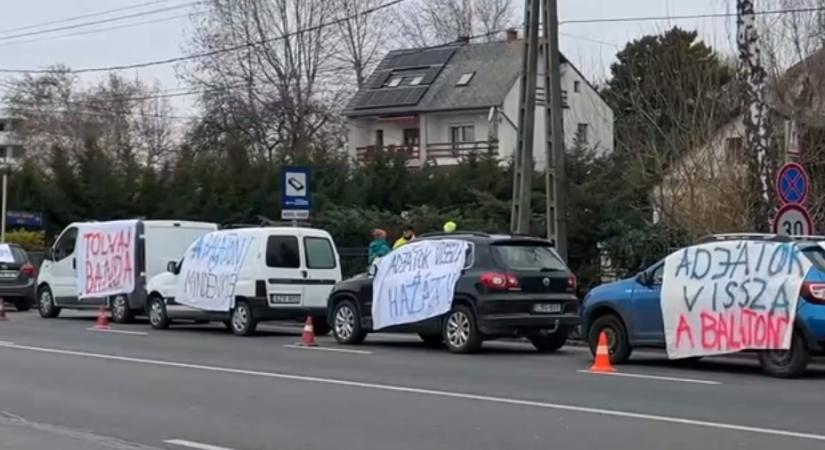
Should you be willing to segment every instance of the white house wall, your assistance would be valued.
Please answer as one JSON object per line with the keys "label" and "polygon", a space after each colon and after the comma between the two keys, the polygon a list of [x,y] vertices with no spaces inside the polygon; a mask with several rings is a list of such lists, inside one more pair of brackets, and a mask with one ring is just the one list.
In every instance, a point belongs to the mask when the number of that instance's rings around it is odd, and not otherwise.
{"label": "white house wall", "polygon": [[427,143],[444,144],[450,142],[450,128],[453,126],[463,126],[472,125],[474,128],[474,137],[475,141],[488,141],[489,135],[488,111],[477,111],[473,112],[435,112],[427,114]]}

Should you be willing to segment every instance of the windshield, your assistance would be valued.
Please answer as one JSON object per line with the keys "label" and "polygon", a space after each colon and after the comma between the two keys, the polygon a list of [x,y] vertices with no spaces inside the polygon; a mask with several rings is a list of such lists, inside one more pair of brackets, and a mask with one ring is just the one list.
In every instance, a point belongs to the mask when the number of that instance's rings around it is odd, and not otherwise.
{"label": "windshield", "polygon": [[537,245],[533,243],[517,244],[519,243],[506,243],[492,245],[493,252],[497,261],[507,269],[523,271],[544,271],[551,272],[568,270],[564,263],[551,247],[544,245]]}

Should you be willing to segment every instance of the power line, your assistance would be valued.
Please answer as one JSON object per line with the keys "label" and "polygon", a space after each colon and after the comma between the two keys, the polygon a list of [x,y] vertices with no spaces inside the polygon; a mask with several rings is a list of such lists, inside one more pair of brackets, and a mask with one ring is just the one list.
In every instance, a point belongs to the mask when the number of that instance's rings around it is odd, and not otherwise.
{"label": "power line", "polygon": [[4,34],[52,25],[71,22],[83,19],[102,16],[118,12],[136,9],[163,3],[167,3],[174,0],[155,0],[135,5],[91,13],[81,15],[72,17],[33,24],[11,29],[0,30],[0,34]]}
{"label": "power line", "polygon": [[6,36],[0,36],[0,41],[12,40],[18,38],[51,33],[53,32],[69,30],[118,21],[135,18],[143,17],[160,13],[187,8],[196,4],[201,3],[201,0],[178,5],[145,11],[93,21],[70,25],[66,25],[47,29],[34,31]]}
{"label": "power line", "polygon": [[[359,13],[344,17],[303,29],[283,34],[273,38],[250,42],[216,50],[165,59],[132,64],[87,68],[72,70],[73,74],[106,72],[142,68],[170,64],[217,55],[285,39],[298,35],[319,30],[327,27],[336,25],[359,16],[368,15],[401,3],[408,0],[393,0],[386,3],[363,11]],[[0,69],[0,73],[38,73],[45,74],[57,72],[52,69],[35,69],[31,70],[17,69]]]}
{"label": "power line", "polygon": [[[633,22],[654,21],[673,20],[735,17],[738,13],[725,12],[727,13],[711,13],[703,14],[681,15],[649,16],[625,17],[582,19],[571,19],[558,22],[560,25],[571,24],[608,23],[623,22]],[[787,14],[825,11],[825,7],[810,7],[808,8],[785,9],[758,11],[754,13],[757,15],[764,15]]]}

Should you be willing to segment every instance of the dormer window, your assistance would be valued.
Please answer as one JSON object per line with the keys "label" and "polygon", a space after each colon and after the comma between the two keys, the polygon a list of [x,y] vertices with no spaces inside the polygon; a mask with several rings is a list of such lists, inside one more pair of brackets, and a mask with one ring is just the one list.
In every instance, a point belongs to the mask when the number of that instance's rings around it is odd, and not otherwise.
{"label": "dormer window", "polygon": [[456,84],[456,86],[467,86],[470,82],[474,76],[475,72],[468,72],[470,73],[465,73],[461,75],[461,76]]}

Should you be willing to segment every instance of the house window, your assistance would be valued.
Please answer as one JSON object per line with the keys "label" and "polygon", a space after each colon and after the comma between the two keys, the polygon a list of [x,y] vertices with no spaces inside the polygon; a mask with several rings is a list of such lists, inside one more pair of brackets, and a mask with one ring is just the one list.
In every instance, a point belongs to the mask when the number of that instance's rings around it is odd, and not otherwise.
{"label": "house window", "polygon": [[580,91],[580,81],[574,81],[573,84],[573,89],[575,93],[579,93]]}
{"label": "house window", "polygon": [[397,76],[393,76],[395,77],[391,77],[386,86],[389,87],[396,87],[400,85],[403,79],[403,77]]}
{"label": "house window", "polygon": [[378,148],[382,148],[384,145],[384,137],[383,130],[379,129],[375,131],[375,146]]}
{"label": "house window", "polygon": [[458,86],[467,86],[470,82],[474,76],[474,72],[468,72],[470,73],[465,73],[461,75],[461,76],[456,84]]}
{"label": "house window", "polygon": [[450,142],[453,144],[461,143],[474,142],[475,141],[474,132],[474,125],[462,125],[460,126],[450,126]]}
{"label": "house window", "polygon": [[577,131],[576,138],[579,143],[585,145],[589,144],[589,125],[586,123],[579,123],[577,127]]}
{"label": "house window", "polygon": [[425,77],[418,75],[420,76],[414,76],[409,83],[409,85],[414,86],[420,85],[424,78]]}
{"label": "house window", "polygon": [[733,162],[733,163],[745,161],[744,146],[742,137],[734,137],[730,138],[727,138],[725,142],[725,158],[727,162]]}
{"label": "house window", "polygon": [[2,132],[6,131],[6,125],[4,121],[0,121],[0,132]]}
{"label": "house window", "polygon": [[419,146],[419,128],[412,128],[408,129],[403,129],[403,136],[404,146],[408,148],[414,148]]}

